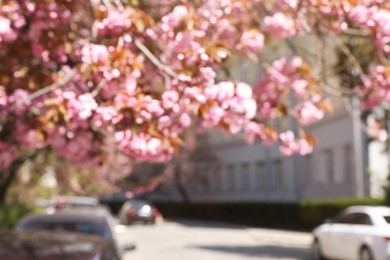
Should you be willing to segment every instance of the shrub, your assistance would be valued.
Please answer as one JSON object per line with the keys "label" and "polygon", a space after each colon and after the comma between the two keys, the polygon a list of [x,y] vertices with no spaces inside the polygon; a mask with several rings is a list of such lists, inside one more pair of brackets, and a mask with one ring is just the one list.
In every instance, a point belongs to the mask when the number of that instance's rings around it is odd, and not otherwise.
{"label": "shrub", "polygon": [[312,228],[322,223],[326,219],[335,217],[338,213],[344,209],[349,206],[358,205],[384,205],[384,200],[380,199],[364,198],[365,199],[347,198],[342,199],[328,200],[308,200],[300,202],[301,214],[302,221],[307,228]]}
{"label": "shrub", "polygon": [[191,203],[169,202],[153,202],[166,218],[182,218],[219,221],[235,223],[247,225],[278,228],[302,230],[310,230],[322,223],[325,219],[333,217],[342,210],[347,207],[353,205],[383,205],[385,201],[374,199],[348,199],[327,200],[308,200],[297,202],[195,202]]}
{"label": "shrub", "polygon": [[29,207],[23,204],[14,203],[12,204],[8,204],[0,205],[0,229],[10,229],[14,227],[19,220],[21,218],[28,213],[32,211],[32,208]]}

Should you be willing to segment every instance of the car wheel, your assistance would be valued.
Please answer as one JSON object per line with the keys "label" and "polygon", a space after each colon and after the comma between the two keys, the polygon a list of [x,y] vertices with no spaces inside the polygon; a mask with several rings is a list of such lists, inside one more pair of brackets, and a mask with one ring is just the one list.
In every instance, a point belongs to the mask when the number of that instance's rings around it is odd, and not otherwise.
{"label": "car wheel", "polygon": [[323,260],[325,259],[322,253],[322,252],[318,239],[316,239],[313,241],[312,248],[312,259],[315,260]]}
{"label": "car wheel", "polygon": [[374,260],[373,256],[372,255],[371,250],[367,247],[365,246],[361,248],[360,253],[359,259],[362,260]]}

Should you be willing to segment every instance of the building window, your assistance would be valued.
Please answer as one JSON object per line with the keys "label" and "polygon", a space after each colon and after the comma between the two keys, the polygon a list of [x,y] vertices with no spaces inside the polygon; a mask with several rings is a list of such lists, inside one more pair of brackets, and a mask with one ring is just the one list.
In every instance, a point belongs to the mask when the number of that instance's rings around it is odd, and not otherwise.
{"label": "building window", "polygon": [[316,154],[314,157],[313,167],[315,167],[313,174],[312,172],[312,177],[316,184],[323,184],[327,183],[331,180],[330,176],[333,176],[333,173],[329,171],[331,170],[329,169],[333,169],[333,167],[331,157],[332,153],[329,153],[330,149],[325,149]]}
{"label": "building window", "polygon": [[202,167],[200,167],[201,171],[197,173],[198,187],[198,191],[202,193],[204,192],[208,192],[209,190],[209,166],[205,165]]}
{"label": "building window", "polygon": [[241,166],[241,189],[245,191],[246,190],[248,190],[250,186],[250,182],[249,164],[247,163],[243,163]]}
{"label": "building window", "polygon": [[303,166],[304,180],[304,185],[309,185],[312,181],[312,155],[307,155],[303,157]]}
{"label": "building window", "polygon": [[235,189],[235,168],[233,164],[227,166],[227,191],[234,191]]}
{"label": "building window", "polygon": [[333,151],[329,149],[325,150],[324,151],[324,157],[325,167],[329,181],[330,183],[334,183],[336,175],[335,177],[334,156]]}
{"label": "building window", "polygon": [[273,187],[276,188],[281,188],[283,187],[282,172],[282,165],[281,160],[275,160],[272,165],[272,171]]}
{"label": "building window", "polygon": [[352,179],[353,163],[353,156],[351,144],[346,144],[344,147],[343,164],[344,162],[344,182],[348,182]]}
{"label": "building window", "polygon": [[199,166],[195,166],[194,173],[190,178],[189,184],[190,186],[189,190],[194,193],[196,193],[200,192],[200,190],[198,176],[200,173],[200,171]]}
{"label": "building window", "polygon": [[216,165],[215,168],[214,177],[215,175],[215,183],[214,188],[216,192],[222,190],[222,174],[221,167],[220,165]]}
{"label": "building window", "polygon": [[267,185],[267,177],[266,164],[263,162],[257,162],[256,165],[256,186],[258,190],[262,190],[266,189]]}

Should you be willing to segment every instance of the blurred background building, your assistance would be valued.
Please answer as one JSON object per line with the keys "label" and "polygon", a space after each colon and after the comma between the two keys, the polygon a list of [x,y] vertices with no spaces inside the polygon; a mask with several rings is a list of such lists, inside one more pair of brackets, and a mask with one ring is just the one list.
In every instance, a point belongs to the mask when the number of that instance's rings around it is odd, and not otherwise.
{"label": "blurred background building", "polygon": [[[277,144],[271,147],[265,147],[260,141],[249,147],[240,135],[232,136],[217,130],[206,132],[198,137],[197,152],[192,158],[196,171],[189,174],[182,173],[185,177],[181,179],[192,201],[288,201],[306,199],[313,199],[359,197],[378,197],[383,196],[383,189],[389,170],[389,155],[384,150],[384,143],[370,139],[360,126],[359,119],[353,116],[361,114],[353,108],[346,106],[341,101],[336,99],[334,112],[328,115],[318,123],[308,126],[307,130],[316,136],[318,143],[313,153],[306,156],[295,155],[287,157],[281,155]],[[247,59],[236,59],[230,66],[228,78],[239,79],[252,85],[261,78],[261,71],[255,60]],[[177,188],[177,179],[172,178],[163,184],[152,196],[154,200],[181,200],[180,193]],[[267,54],[270,60],[287,55],[293,55],[291,49],[277,46]],[[294,120],[275,121],[275,127],[290,128],[294,129]],[[328,52],[331,60],[334,55],[330,45]],[[310,39],[304,39],[309,47]]]}

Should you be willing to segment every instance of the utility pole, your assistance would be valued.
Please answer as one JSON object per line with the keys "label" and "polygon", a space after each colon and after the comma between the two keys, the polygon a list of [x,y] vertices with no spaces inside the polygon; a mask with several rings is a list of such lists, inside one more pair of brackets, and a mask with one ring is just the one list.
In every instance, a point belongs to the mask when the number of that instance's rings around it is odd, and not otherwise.
{"label": "utility pole", "polygon": [[361,126],[361,115],[359,98],[355,94],[352,98],[352,110],[353,116],[352,114],[353,126],[353,139],[355,170],[355,193],[357,198],[362,198],[365,196],[364,185],[365,180],[364,175],[364,169],[363,146],[363,138]]}

